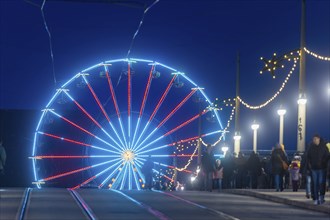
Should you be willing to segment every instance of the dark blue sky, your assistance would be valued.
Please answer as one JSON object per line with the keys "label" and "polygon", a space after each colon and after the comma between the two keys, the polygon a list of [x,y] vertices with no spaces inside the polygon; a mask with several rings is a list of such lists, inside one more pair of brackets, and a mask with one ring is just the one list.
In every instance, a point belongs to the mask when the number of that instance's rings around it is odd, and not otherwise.
{"label": "dark blue sky", "polygon": [[[225,1],[203,0],[162,0],[147,13],[143,24],[132,50],[131,57],[151,59],[164,63],[186,73],[203,87],[211,98],[219,97],[220,99],[231,98],[235,96],[236,53],[240,51],[241,61],[241,98],[252,104],[259,104],[270,98],[281,85],[288,72],[288,68],[280,71],[276,79],[272,79],[270,74],[259,75],[259,71],[262,67],[261,56],[270,58],[274,52],[281,54],[300,47],[300,22],[301,0],[230,0]],[[132,37],[140,21],[143,9],[107,4],[81,4],[48,1],[45,6],[45,16],[52,34],[56,77],[60,85],[80,70],[102,61],[126,56]],[[0,90],[0,109],[42,109],[54,92],[54,86],[48,40],[41,16],[40,9],[23,1],[13,0],[0,0],[0,71],[1,75]],[[252,111],[242,107],[241,121],[242,143],[243,149],[250,149],[252,144],[252,133],[250,126],[255,118],[260,124],[258,145],[266,149],[271,147],[278,140],[278,117],[275,110],[282,104],[287,108],[284,141],[290,150],[296,147],[296,132],[298,85],[299,67],[295,72],[284,90],[276,100],[262,110]],[[330,138],[329,111],[329,98],[327,91],[329,84],[330,63],[307,56],[307,93],[308,97],[307,116],[307,137],[316,132],[328,139]],[[330,56],[330,0],[307,0],[307,23],[306,40],[307,48],[325,56]],[[222,112],[223,124],[227,121],[229,112]],[[33,0],[36,4],[41,4],[42,0]],[[145,0],[149,4],[153,2]]]}

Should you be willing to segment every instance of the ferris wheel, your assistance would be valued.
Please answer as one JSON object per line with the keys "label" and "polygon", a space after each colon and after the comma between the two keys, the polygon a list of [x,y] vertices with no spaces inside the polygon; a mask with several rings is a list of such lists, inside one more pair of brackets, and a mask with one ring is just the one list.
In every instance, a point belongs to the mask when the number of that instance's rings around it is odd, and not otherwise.
{"label": "ferris wheel", "polygon": [[[81,187],[93,185],[99,188],[126,189],[143,189],[145,180],[142,170],[144,162],[150,157],[156,165],[174,169],[172,162],[173,158],[177,156],[175,149],[177,143],[184,143],[202,137],[213,141],[218,139],[224,132],[218,112],[211,108],[212,104],[204,89],[200,87],[184,73],[156,61],[130,58],[106,61],[87,68],[76,74],[59,88],[51,98],[43,110],[35,131],[32,155],[32,161],[35,183],[38,187],[47,186],[68,187],[74,189]],[[215,122],[203,127],[201,134],[198,130],[199,118],[213,118]],[[187,148],[182,157],[196,152],[196,150]],[[159,169],[153,169],[155,173],[161,174]]]}

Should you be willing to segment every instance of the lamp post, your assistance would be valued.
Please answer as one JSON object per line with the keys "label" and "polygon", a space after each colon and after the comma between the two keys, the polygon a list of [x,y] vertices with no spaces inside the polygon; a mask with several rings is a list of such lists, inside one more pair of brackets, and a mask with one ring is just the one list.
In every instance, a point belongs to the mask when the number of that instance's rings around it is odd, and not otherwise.
{"label": "lamp post", "polygon": [[305,79],[306,75],[305,70],[305,49],[304,51],[305,45],[305,6],[306,8],[305,0],[302,0],[301,26],[300,53],[300,62],[299,83],[299,89],[298,110],[298,116],[297,137],[297,151],[303,152],[305,149],[305,145],[306,135],[305,137],[306,129],[306,103],[307,103],[305,87]]}
{"label": "lamp post", "polygon": [[257,152],[257,131],[259,128],[259,123],[258,125],[255,121],[251,126],[251,127],[253,131],[253,151],[256,152]]}
{"label": "lamp post", "polygon": [[239,54],[238,52],[237,59],[237,63],[236,82],[236,89],[235,108],[235,126],[234,145],[234,151],[236,154],[237,156],[240,151],[240,140],[241,140],[239,123],[240,109],[240,103],[238,99],[239,95],[240,77],[240,59]]}
{"label": "lamp post", "polygon": [[279,135],[279,144],[283,144],[283,138],[284,122],[284,115],[286,114],[286,110],[282,108],[279,108],[277,112],[280,117]]}

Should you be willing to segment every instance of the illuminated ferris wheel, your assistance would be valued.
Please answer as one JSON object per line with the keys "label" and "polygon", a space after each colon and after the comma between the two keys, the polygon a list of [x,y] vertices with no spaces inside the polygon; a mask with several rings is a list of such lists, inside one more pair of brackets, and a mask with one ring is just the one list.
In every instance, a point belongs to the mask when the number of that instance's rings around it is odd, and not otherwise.
{"label": "illuminated ferris wheel", "polygon": [[[142,189],[145,181],[142,171],[143,164],[149,156],[156,165],[166,168],[173,168],[172,160],[176,155],[174,151],[177,143],[183,143],[197,139],[199,135],[211,141],[217,140],[223,133],[219,114],[213,109],[208,107],[212,105],[204,90],[185,74],[158,62],[140,59],[117,59],[100,63],[79,72],[57,89],[46,106],[43,110],[35,131],[32,158],[35,184],[39,187],[46,186],[68,187],[74,189],[86,186],[95,186],[99,188],[126,189]],[[198,133],[198,122],[200,117],[211,117],[215,122],[204,128],[202,133]],[[186,149],[187,154],[191,154],[195,149]],[[153,169],[156,174],[162,175],[158,169]],[[198,106],[195,100],[199,100]]]}

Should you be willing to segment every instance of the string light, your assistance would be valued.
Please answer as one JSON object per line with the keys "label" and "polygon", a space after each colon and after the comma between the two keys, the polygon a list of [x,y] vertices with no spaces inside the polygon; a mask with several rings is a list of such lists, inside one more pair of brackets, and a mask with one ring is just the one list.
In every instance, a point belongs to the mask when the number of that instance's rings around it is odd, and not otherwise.
{"label": "string light", "polygon": [[[235,107],[233,107],[231,111],[231,114],[227,122],[227,124],[222,133],[222,134],[217,141],[210,145],[213,147],[217,145],[222,139],[229,128],[232,120],[235,113]],[[205,146],[207,146],[209,145],[205,143],[201,137],[200,139],[201,143]],[[232,99],[228,99],[229,101]],[[220,109],[215,109],[218,110]]]}
{"label": "string light", "polygon": [[304,51],[308,54],[315,57],[315,58],[326,61],[330,61],[330,57],[327,57],[321,56],[309,50],[305,47],[304,46]]}
{"label": "string light", "polygon": [[297,65],[296,63],[297,63],[298,58],[294,58],[294,63],[292,67],[287,76],[283,82],[280,88],[279,89],[272,97],[262,104],[254,106],[249,104],[243,100],[242,99],[242,98],[238,96],[237,98],[242,104],[243,105],[248,108],[254,110],[260,109],[266,106],[277,98],[277,97],[282,91],[287,84],[287,83],[289,80]]}

